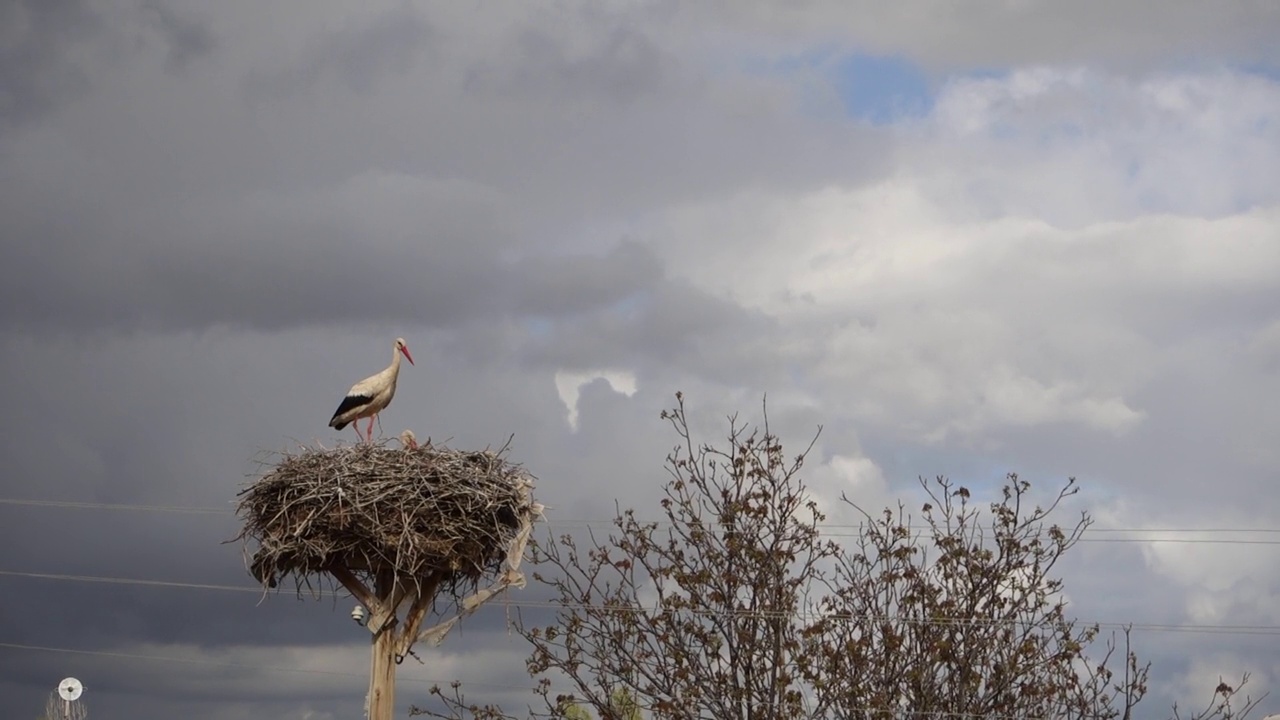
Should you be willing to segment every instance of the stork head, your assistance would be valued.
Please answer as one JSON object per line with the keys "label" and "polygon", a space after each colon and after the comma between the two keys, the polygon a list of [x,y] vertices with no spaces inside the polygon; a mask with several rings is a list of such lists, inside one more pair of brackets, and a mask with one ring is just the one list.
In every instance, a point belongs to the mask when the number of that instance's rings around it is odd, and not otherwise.
{"label": "stork head", "polygon": [[395,341],[395,348],[405,356],[411,364],[415,364],[412,357],[403,338],[397,338]]}

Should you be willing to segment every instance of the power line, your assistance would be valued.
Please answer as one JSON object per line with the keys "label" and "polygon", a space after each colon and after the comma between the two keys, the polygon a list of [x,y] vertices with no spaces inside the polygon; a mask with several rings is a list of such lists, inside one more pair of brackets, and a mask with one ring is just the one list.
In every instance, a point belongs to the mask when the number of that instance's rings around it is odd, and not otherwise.
{"label": "power line", "polygon": [[63,508],[86,509],[119,510],[191,514],[234,515],[232,509],[218,508],[151,505],[122,504],[70,501],[5,498],[0,498],[0,505],[30,506]]}
{"label": "power line", "polygon": [[[331,670],[278,666],[207,659],[133,653],[40,646],[7,642],[0,642],[0,648],[113,658],[171,663],[183,663],[262,671],[357,678],[367,680],[369,674]],[[398,678],[398,682],[405,681],[447,687],[454,680],[436,680],[410,676]],[[464,682],[464,685],[494,689],[513,690],[528,690],[531,688],[480,682]]]}
{"label": "power line", "polygon": [[[0,570],[0,576],[22,577],[22,578],[106,584],[112,584],[224,591],[262,593],[269,592],[261,588],[239,585],[229,585],[125,578],[81,575],[25,572]],[[329,591],[321,591],[324,595],[335,596],[345,596],[348,594]]]}
{"label": "power line", "polygon": [[[150,512],[231,516],[235,514],[232,509],[226,508],[109,503],[8,498],[0,498],[0,505],[45,507],[77,509]],[[1137,528],[1099,528],[1091,527],[1084,531],[1088,534],[1105,533],[1129,534],[1144,533],[1256,534],[1280,535],[1280,528],[1203,528],[1181,527]],[[1079,542],[1143,542],[1225,544],[1280,545],[1280,540],[1246,540],[1224,539],[1174,538],[1098,538],[1081,537]],[[547,521],[541,524],[553,528],[615,527],[614,519],[559,520]],[[818,529],[865,529],[867,524],[818,523]],[[658,521],[637,521],[642,525],[654,522],[661,527],[672,526],[673,522],[662,520]],[[831,537],[857,537],[853,534],[826,533]]]}
{"label": "power line", "polygon": [[[259,587],[93,576],[0,570],[0,576],[47,580],[237,592],[261,594],[272,593]],[[1108,629],[1130,629],[1147,631],[1210,634],[1225,634],[1280,635],[1280,626],[1250,625],[1216,625],[1161,623],[1131,623],[1076,620],[1076,624],[1082,627],[1096,626]],[[1033,624],[1037,621],[1006,618],[952,618],[940,619],[916,618],[899,615],[864,615],[858,619],[878,621],[886,620],[918,625],[934,626],[1010,624]],[[610,607],[581,603],[563,603],[551,601],[507,600],[499,606],[529,609],[581,610],[615,612],[653,612],[649,607],[623,606]],[[799,619],[816,619],[832,616],[828,613],[777,611],[731,611],[735,617],[793,617]],[[719,611],[690,608],[676,612],[712,616],[722,615]],[[324,597],[350,597],[349,593],[316,589],[315,594]]]}

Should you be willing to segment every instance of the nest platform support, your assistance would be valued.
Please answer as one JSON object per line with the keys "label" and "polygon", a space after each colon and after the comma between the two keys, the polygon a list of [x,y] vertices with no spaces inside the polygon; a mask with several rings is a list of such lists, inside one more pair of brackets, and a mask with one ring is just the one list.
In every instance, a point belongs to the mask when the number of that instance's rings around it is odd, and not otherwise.
{"label": "nest platform support", "polygon": [[[373,637],[368,700],[368,720],[390,720],[394,709],[395,670],[417,641],[438,645],[456,623],[499,592],[526,584],[519,567],[534,522],[542,516],[542,506],[532,500],[533,476],[501,457],[506,450],[462,451],[434,446],[429,442],[388,448],[386,442],[286,453],[263,476],[241,492],[238,509],[245,525],[236,539],[245,541],[248,570],[266,588],[278,588],[282,580],[293,579],[298,592],[324,576],[347,590],[369,613],[366,627]],[[459,611],[451,618],[423,631],[425,618],[441,596],[452,598]],[[250,558],[248,545],[257,545]],[[397,612],[408,604],[402,619]]]}

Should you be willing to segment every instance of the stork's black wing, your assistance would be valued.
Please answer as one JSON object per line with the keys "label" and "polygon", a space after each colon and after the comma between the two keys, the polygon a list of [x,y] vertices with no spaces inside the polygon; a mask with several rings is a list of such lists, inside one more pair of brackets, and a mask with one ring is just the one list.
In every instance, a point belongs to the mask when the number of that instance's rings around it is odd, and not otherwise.
{"label": "stork's black wing", "polygon": [[353,409],[366,405],[372,401],[372,396],[368,395],[357,395],[353,394],[345,397],[330,420],[329,425],[338,430],[344,429],[348,423],[338,421],[339,416]]}

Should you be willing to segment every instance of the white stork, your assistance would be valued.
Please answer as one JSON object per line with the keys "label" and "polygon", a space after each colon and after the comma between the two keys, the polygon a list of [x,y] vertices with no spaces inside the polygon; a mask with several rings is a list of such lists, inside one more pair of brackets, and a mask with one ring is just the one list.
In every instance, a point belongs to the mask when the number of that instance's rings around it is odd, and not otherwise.
{"label": "white stork", "polygon": [[[397,338],[394,343],[392,363],[386,369],[359,382],[351,387],[329,422],[329,426],[340,431],[352,423],[360,439],[372,441],[372,431],[376,416],[389,405],[395,393],[399,370],[401,352],[413,365],[414,362],[403,338]],[[367,436],[361,434],[358,420],[369,417]]]}
{"label": "white stork", "polygon": [[409,429],[405,429],[398,438],[404,449],[416,449],[418,446],[414,433]]}

